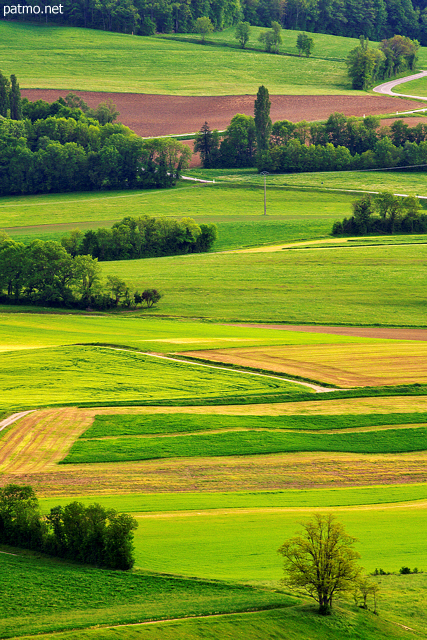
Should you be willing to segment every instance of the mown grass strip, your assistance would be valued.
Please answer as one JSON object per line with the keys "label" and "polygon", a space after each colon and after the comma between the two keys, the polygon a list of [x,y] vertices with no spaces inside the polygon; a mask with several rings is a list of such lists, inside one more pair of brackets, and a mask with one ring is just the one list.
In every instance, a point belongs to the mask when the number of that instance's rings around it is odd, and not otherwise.
{"label": "mown grass strip", "polygon": [[248,416],[178,414],[110,415],[97,415],[91,427],[80,436],[85,439],[95,438],[153,434],[167,434],[238,428],[254,429],[327,430],[403,424],[419,424],[427,422],[427,412],[413,413],[341,415],[275,416]]}
{"label": "mown grass strip", "polygon": [[262,431],[250,431],[226,432],[219,434],[182,435],[177,437],[146,438],[121,437],[104,440],[97,439],[76,441],[70,452],[62,462],[71,464],[128,461],[162,458],[253,455],[289,452],[328,451],[362,453],[395,453],[427,450],[427,427],[394,430],[386,430],[344,434],[281,433]]}

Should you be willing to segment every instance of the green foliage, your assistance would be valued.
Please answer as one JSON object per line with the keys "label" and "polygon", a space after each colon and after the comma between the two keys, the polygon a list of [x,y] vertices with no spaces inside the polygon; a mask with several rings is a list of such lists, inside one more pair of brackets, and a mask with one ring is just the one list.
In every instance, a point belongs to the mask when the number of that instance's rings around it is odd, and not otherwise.
{"label": "green foliage", "polygon": [[137,522],[127,514],[119,514],[114,510],[107,510],[97,503],[87,506],[77,502],[70,503],[64,507],[59,506],[51,509],[50,514],[43,518],[40,513],[36,496],[31,486],[9,484],[0,490],[0,544],[11,544],[24,548],[34,549],[56,556],[64,557],[82,562],[115,569],[128,570],[134,565],[133,548],[133,531],[138,527]]}
{"label": "green foliage", "polygon": [[314,47],[314,40],[305,33],[300,33],[297,37],[296,49],[297,47],[300,57],[303,52],[308,59]]}
{"label": "green foliage", "polygon": [[335,222],[332,231],[332,235],[356,235],[405,233],[427,233],[427,215],[422,213],[419,199],[413,196],[402,197],[396,196],[389,192],[383,192],[375,196],[368,194],[364,195],[353,203],[353,216],[349,219],[345,218],[342,222]]}
{"label": "green foliage", "polygon": [[347,60],[348,73],[352,80],[352,85],[353,89],[361,89],[366,90],[370,88],[375,81],[383,79],[383,69],[385,60],[385,56],[383,52],[375,49],[369,48],[368,44],[368,40],[361,36],[359,46],[352,50],[349,54]]}
{"label": "green foliage", "polygon": [[254,118],[250,116],[242,114],[235,114],[225,132],[224,137],[221,143],[217,166],[230,167],[244,167],[253,166],[255,162],[256,142],[256,128]]}
{"label": "green foliage", "polygon": [[84,255],[88,254],[101,261],[109,260],[132,259],[201,252],[210,250],[217,236],[217,227],[213,224],[200,226],[191,218],[182,218],[179,222],[173,219],[165,218],[152,218],[147,216],[135,218],[129,216],[114,224],[111,229],[99,228],[95,231],[90,230],[85,233],[80,233],[76,238],[76,231],[72,231],[60,241],[68,251]]}
{"label": "green foliage", "polygon": [[218,160],[220,136],[218,130],[211,131],[207,122],[205,121],[200,130],[195,136],[194,145],[194,153],[200,153],[200,157],[204,168],[208,168],[216,166]]}
{"label": "green foliage", "polygon": [[258,38],[260,42],[264,43],[265,51],[269,53],[279,53],[279,46],[282,42],[281,32],[282,28],[279,22],[275,21],[271,21],[271,29],[267,31],[261,32]]}
{"label": "green foliage", "polygon": [[249,39],[251,30],[249,22],[245,21],[239,21],[236,26],[235,34],[235,38],[240,42],[242,49],[244,49]]}
{"label": "green foliage", "polygon": [[201,42],[204,43],[207,34],[211,33],[214,29],[213,25],[209,17],[204,16],[197,18],[194,24],[193,30],[201,35]]}
{"label": "green foliage", "polygon": [[191,153],[188,147],[177,140],[160,138],[143,141],[122,124],[111,124],[115,116],[114,105],[110,104],[98,106],[97,116],[105,125],[82,116],[78,121],[70,117],[49,117],[33,122],[26,120],[17,127],[14,120],[4,119],[0,124],[0,158],[5,170],[0,180],[0,194],[30,193],[117,188],[160,188],[173,186],[188,163]]}
{"label": "green foliage", "polygon": [[270,117],[270,111],[271,103],[269,99],[269,92],[262,84],[258,90],[254,106],[254,114],[257,148],[257,155],[260,156],[268,149],[271,130],[272,125]]}
{"label": "green foliage", "polygon": [[277,550],[284,558],[284,564],[285,582],[291,586],[302,589],[319,604],[319,612],[324,615],[329,613],[332,606],[332,601],[339,593],[348,592],[353,589],[359,577],[360,570],[356,563],[361,555],[353,549],[356,539],[346,533],[345,528],[332,514],[315,514],[311,519],[302,523],[303,530],[300,534],[288,540]]}

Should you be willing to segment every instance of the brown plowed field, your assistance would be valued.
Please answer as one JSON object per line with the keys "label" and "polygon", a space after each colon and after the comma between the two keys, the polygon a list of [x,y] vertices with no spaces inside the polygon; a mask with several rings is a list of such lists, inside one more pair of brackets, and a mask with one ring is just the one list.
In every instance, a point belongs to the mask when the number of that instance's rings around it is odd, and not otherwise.
{"label": "brown plowed field", "polygon": [[204,407],[134,407],[81,409],[73,408],[44,409],[26,416],[7,429],[1,440],[0,461],[0,487],[10,483],[31,484],[40,496],[100,495],[150,492],[255,490],[427,482],[427,454],[423,452],[392,455],[370,455],[314,453],[283,454],[268,456],[163,460],[110,464],[58,465],[74,442],[91,424],[96,414],[191,413],[249,415],[335,414],[382,413],[427,410],[427,397],[382,397],[295,403],[238,406]]}
{"label": "brown plowed field", "polygon": [[313,325],[290,325],[268,324],[239,323],[230,326],[244,326],[280,330],[313,333],[319,333],[363,337],[381,339],[408,340],[427,341],[427,329],[398,328],[388,327],[341,327]]}
{"label": "brown plowed field", "polygon": [[[111,98],[120,113],[119,120],[143,137],[191,133],[199,130],[204,121],[208,121],[211,129],[225,130],[233,116],[237,113],[253,115],[255,96],[248,95],[238,96],[172,96],[143,94],[88,92],[75,91],[74,93],[82,97],[90,107],[95,107],[101,102]],[[352,115],[359,116],[374,114],[384,114],[416,109],[419,104],[415,102],[389,96],[296,96],[271,96],[271,117],[273,121],[287,119],[295,122],[303,120],[311,121],[326,119],[332,112],[341,112],[348,116]],[[24,89],[21,94],[31,100],[42,99],[52,103],[60,96],[64,97],[69,91],[63,90]],[[419,103],[424,107],[426,103]]]}

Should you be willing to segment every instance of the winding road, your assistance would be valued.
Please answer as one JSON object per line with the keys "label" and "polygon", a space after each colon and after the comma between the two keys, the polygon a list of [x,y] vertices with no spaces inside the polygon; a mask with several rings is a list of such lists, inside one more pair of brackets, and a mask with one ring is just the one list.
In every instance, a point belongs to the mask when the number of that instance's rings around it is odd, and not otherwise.
{"label": "winding road", "polygon": [[[412,98],[424,101],[427,101],[427,97],[399,93],[395,93],[392,89],[398,85],[427,76],[427,71],[422,71],[413,75],[398,79],[389,81],[373,88],[374,92],[388,95],[408,98]],[[420,112],[420,109],[416,110]],[[410,113],[409,111],[404,113]]]}

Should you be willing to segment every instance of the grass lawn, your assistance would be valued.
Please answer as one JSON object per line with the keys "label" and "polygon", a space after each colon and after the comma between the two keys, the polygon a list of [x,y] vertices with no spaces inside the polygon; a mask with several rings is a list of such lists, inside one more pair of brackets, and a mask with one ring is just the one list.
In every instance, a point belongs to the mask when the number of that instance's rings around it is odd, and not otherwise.
{"label": "grass lawn", "polygon": [[[69,314],[66,309],[63,313],[56,314],[50,310],[36,313],[19,313],[19,307],[10,307],[11,311],[0,313],[0,352],[34,349],[83,343],[116,345],[135,348],[142,351],[160,352],[164,353],[186,351],[190,348],[195,349],[217,349],[231,346],[290,345],[333,344],[358,343],[365,344],[382,344],[384,340],[352,336],[280,330],[266,327],[236,326],[192,320],[180,320],[152,317],[144,312],[138,315],[86,314]],[[37,360],[37,354],[28,354],[27,358]]]}
{"label": "grass lawn", "polygon": [[[2,70],[8,75],[16,73],[22,88],[47,88],[157,94],[202,95],[255,94],[261,84],[267,85],[271,94],[339,94],[352,92],[343,60],[275,56],[258,51],[243,51],[227,47],[194,44],[161,38],[143,37],[92,30],[10,22],[1,22],[0,27]],[[346,46],[341,37],[334,46],[332,35],[330,49],[345,52]]]}

